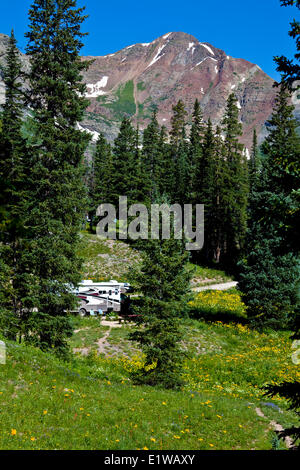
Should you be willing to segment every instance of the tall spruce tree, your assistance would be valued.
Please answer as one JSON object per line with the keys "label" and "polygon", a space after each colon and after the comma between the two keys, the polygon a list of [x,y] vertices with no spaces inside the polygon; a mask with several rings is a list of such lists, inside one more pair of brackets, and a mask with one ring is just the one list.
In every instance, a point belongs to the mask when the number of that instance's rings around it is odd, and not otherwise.
{"label": "tall spruce tree", "polygon": [[[299,419],[300,416],[300,381],[291,382],[286,381],[278,385],[269,385],[266,389],[266,395],[273,397],[279,395],[289,402],[289,409],[295,412]],[[277,70],[283,73],[282,78],[282,82],[290,89],[299,88],[300,70],[299,63],[297,64],[283,56],[275,59],[278,65]],[[299,180],[298,183],[298,189],[293,189],[291,195],[291,204],[289,213],[293,215],[289,222],[289,226],[288,239],[293,232],[296,232],[291,245],[295,256],[299,260],[299,251],[295,249],[295,242],[297,238],[299,243],[299,215],[300,201]],[[279,437],[292,437],[294,449],[300,449],[300,424],[285,429],[279,432]],[[292,28],[288,34],[296,40],[297,52],[295,56],[296,61],[299,62],[300,54],[300,37],[299,23],[294,20],[291,24]],[[293,339],[300,340],[300,309],[298,304],[295,310],[295,315],[292,327],[294,332]],[[295,153],[294,156],[295,161],[290,165],[284,164],[284,171],[288,171],[291,165],[293,174],[299,175],[300,168],[299,163],[300,159],[299,154]],[[300,10],[300,0],[281,0],[281,6],[288,6],[296,5]]]}
{"label": "tall spruce tree", "polygon": [[160,130],[159,141],[159,147],[160,151],[157,165],[156,166],[157,170],[157,175],[156,177],[159,197],[162,196],[166,199],[171,199],[171,190],[174,180],[174,173],[171,172],[174,171],[174,167],[171,153],[170,149],[170,145],[168,141],[168,132],[165,126],[162,126]]}
{"label": "tall spruce tree", "polygon": [[[1,187],[0,192],[0,215],[3,224],[5,218],[11,220],[13,215],[4,214],[7,209],[10,213],[13,203],[14,195],[16,195],[16,181],[21,178],[21,172],[22,152],[24,152],[24,141],[21,134],[22,117],[21,68],[21,64],[13,30],[10,37],[6,58],[6,65],[4,68],[4,81],[6,93],[1,120],[1,134],[0,149],[1,155],[0,178]],[[2,226],[3,234],[5,231],[4,226]]]}
{"label": "tall spruce tree", "polygon": [[234,94],[230,94],[228,98],[223,122],[224,144],[224,157],[226,164],[224,168],[224,186],[228,189],[224,195],[224,203],[226,207],[224,215],[225,221],[225,252],[223,255],[223,260],[229,269],[235,269],[235,265],[239,257],[244,244],[247,225],[247,207],[249,190],[248,169],[244,148],[239,139],[242,134],[242,125],[239,120],[239,110],[237,104],[237,99]]}
{"label": "tall spruce tree", "polygon": [[270,132],[263,147],[265,154],[260,179],[251,195],[249,230],[246,258],[241,265],[241,270],[239,286],[244,300],[247,306],[248,315],[254,324],[269,325],[278,328],[287,326],[292,320],[298,304],[297,295],[299,279],[299,238],[295,237],[297,215],[300,207],[297,198],[293,199],[293,194],[299,187],[300,180],[299,163],[300,149],[299,145],[300,139],[296,132],[296,124],[293,114],[293,106],[289,105],[289,94],[283,85],[277,96],[274,111],[269,123]]}
{"label": "tall spruce tree", "polygon": [[250,194],[256,184],[257,179],[259,176],[259,157],[258,152],[259,154],[256,129],[254,129],[253,132],[252,146],[251,150],[250,159],[248,163],[249,167],[249,186]]}
{"label": "tall spruce tree", "polygon": [[92,227],[98,206],[104,203],[110,203],[114,169],[111,145],[107,142],[103,134],[100,133],[97,141],[92,164],[92,171],[91,180],[89,186],[89,194],[90,206],[89,215]]}
{"label": "tall spruce tree", "polygon": [[[291,28],[289,32],[289,36],[295,39],[297,52],[294,56],[295,61],[284,56],[276,56],[274,59],[277,65],[277,71],[281,72],[282,82],[290,89],[298,89],[300,85],[298,82],[300,74],[300,66],[299,62],[300,56],[300,23],[294,19],[290,24]],[[300,0],[281,0],[281,6],[296,6],[296,8],[300,10]]]}
{"label": "tall spruce tree", "polygon": [[145,384],[167,388],[178,388],[182,383],[182,363],[184,354],[180,347],[181,334],[180,327],[180,319],[185,313],[189,294],[190,272],[185,268],[189,253],[184,250],[184,245],[181,240],[171,240],[149,240],[144,245],[142,266],[140,271],[135,273],[134,282],[139,286],[139,290],[143,294],[139,306],[134,308],[135,312],[142,315],[142,326],[130,336],[132,340],[139,342],[146,359],[144,367],[132,376],[133,380],[139,384]]}
{"label": "tall spruce tree", "polygon": [[20,319],[22,311],[22,298],[24,294],[23,284],[24,274],[19,262],[24,249],[24,237],[25,233],[24,220],[24,214],[26,210],[26,195],[27,181],[25,171],[27,156],[27,149],[21,133],[23,105],[21,86],[22,74],[20,58],[13,30],[9,42],[4,70],[4,79],[6,94],[3,110],[0,137],[0,254],[1,260],[0,273],[0,296],[2,300],[0,310],[0,327],[5,335],[15,340],[20,336]]}
{"label": "tall spruce tree", "polygon": [[268,123],[270,131],[263,145],[263,150],[267,157],[265,163],[263,181],[266,181],[265,186],[266,191],[264,195],[269,202],[268,215],[269,220],[276,221],[278,234],[284,239],[281,247],[282,253],[293,252],[298,253],[299,247],[300,230],[297,222],[300,212],[300,199],[299,195],[300,179],[299,159],[300,153],[300,138],[297,132],[298,123],[293,114],[294,107],[290,102],[291,92],[282,84],[276,98],[274,109],[272,116]]}
{"label": "tall spruce tree", "polygon": [[215,150],[215,139],[211,121],[209,118],[204,137],[202,149],[202,157],[200,161],[200,165],[197,182],[197,189],[196,193],[199,200],[204,205],[205,217],[205,242],[204,247],[201,253],[204,258],[206,263],[210,262],[212,258],[212,239],[213,223],[214,198],[215,168],[214,164]]}
{"label": "tall spruce tree", "polygon": [[114,160],[114,171],[112,185],[111,203],[118,207],[120,196],[127,196],[129,205],[139,202],[137,194],[139,190],[140,183],[139,174],[139,161],[137,161],[136,140],[136,132],[128,118],[123,118],[118,135],[114,142],[113,150]]}
{"label": "tall spruce tree", "polygon": [[182,100],[179,100],[176,105],[172,107],[173,114],[171,119],[170,142],[169,173],[169,178],[168,191],[171,201],[174,202],[183,203],[184,189],[186,186],[186,176],[188,174],[188,156],[186,138],[186,121],[187,111],[185,110],[185,106]]}
{"label": "tall spruce tree", "polygon": [[193,199],[194,191],[194,186],[198,184],[197,180],[195,180],[195,176],[198,171],[197,169],[201,166],[202,150],[202,146],[205,129],[201,107],[198,99],[196,99],[194,105],[192,117],[192,124],[190,134],[189,156],[190,162],[190,182],[189,182],[191,189],[191,199]]}
{"label": "tall spruce tree", "polygon": [[90,63],[81,61],[79,53],[83,45],[82,39],[86,34],[81,32],[81,26],[85,19],[84,8],[77,8],[75,0],[35,0],[29,11],[29,30],[26,34],[28,43],[26,51],[30,58],[31,69],[28,75],[30,90],[30,106],[34,113],[36,145],[31,147],[31,205],[26,216],[26,224],[29,228],[30,234],[27,241],[28,246],[23,258],[23,267],[28,276],[28,296],[24,302],[22,321],[25,332],[24,339],[44,349],[53,349],[57,353],[65,354],[67,347],[66,339],[73,331],[66,311],[75,307],[76,299],[70,291],[69,285],[76,285],[80,280],[81,261],[76,254],[79,241],[79,231],[84,214],[86,192],[83,184],[82,163],[84,153],[90,138],[87,134],[77,130],[77,122],[81,121],[88,102],[84,97],[85,89],[81,73]]}
{"label": "tall spruce tree", "polygon": [[160,178],[163,165],[161,142],[161,130],[158,123],[156,110],[154,111],[151,120],[149,124],[143,133],[143,147],[142,151],[143,159],[143,163],[145,171],[145,178],[147,179],[149,195],[149,199],[153,202],[156,200],[160,193]]}

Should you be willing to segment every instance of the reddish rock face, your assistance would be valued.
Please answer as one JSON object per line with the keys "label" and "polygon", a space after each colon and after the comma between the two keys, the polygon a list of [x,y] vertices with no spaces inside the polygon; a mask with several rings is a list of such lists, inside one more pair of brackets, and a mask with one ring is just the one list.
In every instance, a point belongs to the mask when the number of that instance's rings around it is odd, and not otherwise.
{"label": "reddish rock face", "polygon": [[104,57],[89,57],[82,60],[94,58],[94,62],[83,77],[88,86],[88,96],[91,101],[86,118],[83,125],[94,131],[103,131],[111,140],[116,136],[120,120],[125,115],[131,116],[133,122],[142,129],[147,125],[153,109],[157,109],[159,123],[169,128],[172,109],[179,99],[183,99],[190,116],[196,97],[201,103],[205,121],[210,117],[214,125],[220,124],[223,117],[227,98],[233,91],[238,99],[240,115],[244,130],[242,141],[249,149],[251,146],[253,129],[256,128],[261,140],[265,134],[264,124],[272,112],[276,91],[273,87],[273,80],[256,65],[244,60],[230,57],[224,52],[206,43],[202,43],[189,34],[174,32],[165,35],[148,44],[136,44]]}

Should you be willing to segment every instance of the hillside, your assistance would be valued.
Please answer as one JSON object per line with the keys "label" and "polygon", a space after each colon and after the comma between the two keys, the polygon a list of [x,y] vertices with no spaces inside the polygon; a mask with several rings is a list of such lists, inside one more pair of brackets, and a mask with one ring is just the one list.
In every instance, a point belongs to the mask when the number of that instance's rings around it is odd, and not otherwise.
{"label": "hillside", "polygon": [[[128,244],[118,240],[100,240],[97,236],[85,231],[81,233],[81,246],[78,254],[83,258],[82,279],[91,279],[96,281],[115,279],[122,282],[127,281],[130,268],[134,268],[138,266],[141,261],[140,252]],[[192,283],[192,287],[206,286],[212,284],[225,282],[229,282],[233,279],[223,271],[216,269],[211,269],[190,264],[189,267],[193,272]]]}
{"label": "hillside", "polygon": [[[64,363],[36,349],[9,342],[7,346],[7,365],[0,365],[0,449],[103,449],[107,450],[128,449],[163,450],[258,449],[285,448],[284,444],[277,441],[274,434],[274,422],[284,426],[296,422],[294,416],[286,410],[286,404],[280,399],[269,400],[263,397],[260,387],[265,383],[296,377],[297,372],[290,359],[290,342],[284,333],[258,334],[238,325],[208,324],[197,321],[187,320],[182,323],[184,344],[191,354],[184,364],[185,387],[179,392],[166,391],[151,387],[137,387],[132,385],[129,379],[130,370],[140,367],[143,357],[130,346],[126,337],[132,326],[117,328],[101,325],[96,318],[74,319],[76,332],[71,340],[71,346],[84,345],[94,351],[87,357],[76,355],[70,363]],[[101,340],[106,334],[106,346],[101,353],[97,354]]]}
{"label": "hillside", "polygon": [[[182,347],[188,354],[184,360],[182,372],[185,384],[180,391],[169,391],[151,387],[134,386],[130,379],[130,372],[142,366],[144,359],[137,344],[128,341],[128,333],[138,326],[105,319],[72,317],[74,333],[69,342],[72,355],[67,363],[51,355],[21,344],[7,342],[7,365],[0,365],[0,449],[33,449],[164,450],[221,450],[286,448],[286,444],[277,440],[274,431],[276,426],[286,426],[297,422],[284,400],[279,397],[270,400],[263,396],[262,388],[265,384],[299,378],[299,372],[291,360],[291,342],[288,332],[257,332],[238,322],[245,323],[236,291],[206,293],[196,295],[193,311],[194,318],[181,319]],[[139,253],[122,242],[102,241],[84,231],[82,235],[82,254],[85,260],[84,274],[89,277],[127,277],[126,269],[139,263]],[[198,267],[195,273],[194,283],[211,282],[225,278],[222,272]],[[197,295],[206,296],[200,300],[201,310],[197,309]],[[222,312],[226,322],[217,321]],[[207,321],[199,319],[206,313]]]}

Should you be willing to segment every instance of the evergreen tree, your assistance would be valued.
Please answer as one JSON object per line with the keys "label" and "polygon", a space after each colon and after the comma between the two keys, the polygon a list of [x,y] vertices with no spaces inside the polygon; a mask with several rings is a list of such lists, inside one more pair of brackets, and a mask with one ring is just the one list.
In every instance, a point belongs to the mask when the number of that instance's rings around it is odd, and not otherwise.
{"label": "evergreen tree", "polygon": [[128,206],[138,202],[137,192],[139,189],[140,180],[139,179],[139,162],[137,161],[136,144],[136,133],[129,119],[128,118],[124,118],[121,124],[119,134],[115,140],[113,149],[114,161],[114,171],[112,185],[111,203],[117,207],[119,203],[119,196],[127,196],[128,200]]}
{"label": "evergreen tree", "polygon": [[[288,58],[284,56],[278,56],[274,58],[277,65],[277,71],[282,73],[282,80],[289,89],[299,89],[299,84],[298,82],[300,74],[300,66],[299,62],[300,56],[300,23],[294,19],[291,24],[291,29],[288,34],[296,41],[296,47],[297,51],[294,57],[295,61]],[[281,6],[295,6],[300,10],[300,0],[281,0]]]}
{"label": "evergreen tree", "polygon": [[188,254],[184,249],[182,241],[172,238],[168,240],[148,240],[144,247],[142,268],[140,272],[135,274],[135,280],[142,295],[139,306],[134,309],[136,313],[141,314],[143,326],[131,335],[131,339],[140,343],[146,358],[144,367],[132,376],[137,384],[145,384],[167,388],[176,388],[182,384],[181,371],[184,352],[180,348],[181,333],[180,328],[180,318],[184,313],[186,308],[189,289],[190,274],[186,268],[186,263],[188,259]]}
{"label": "evergreen tree", "polygon": [[158,189],[158,197],[162,196],[166,199],[171,200],[173,192],[174,186],[174,165],[173,156],[171,152],[171,147],[168,141],[168,133],[166,127],[162,126],[160,130],[159,141],[159,148],[160,150],[156,167],[157,176],[156,177]]}
{"label": "evergreen tree", "polygon": [[267,224],[271,221],[277,225],[276,229],[282,238],[283,242],[281,247],[282,253],[286,253],[290,251],[298,253],[300,233],[297,222],[300,212],[300,194],[299,190],[300,184],[300,170],[299,166],[300,146],[300,138],[297,132],[297,122],[293,114],[294,106],[290,104],[290,92],[285,86],[281,86],[276,98],[274,110],[271,118],[268,123],[270,131],[263,145],[263,150],[266,155],[263,178],[264,185],[261,189],[264,197],[268,203],[268,210],[262,222]]}
{"label": "evergreen tree", "polygon": [[178,146],[176,157],[175,170],[175,178],[176,184],[174,194],[174,202],[181,204],[181,206],[190,202],[191,197],[190,174],[191,174],[189,150],[188,143],[186,140],[182,140]]}
{"label": "evergreen tree", "polygon": [[69,285],[76,285],[80,280],[81,261],[76,254],[79,241],[79,230],[82,223],[86,196],[83,181],[82,162],[84,153],[90,138],[87,134],[77,130],[77,122],[81,121],[88,102],[84,97],[86,88],[82,80],[81,72],[89,66],[88,62],[82,62],[79,53],[83,45],[82,39],[86,34],[81,32],[81,26],[86,18],[83,14],[84,8],[76,8],[76,0],[35,0],[29,11],[29,24],[27,52],[30,58],[31,69],[28,75],[30,90],[30,106],[34,114],[35,145],[31,145],[31,172],[30,176],[31,190],[31,204],[26,215],[26,224],[30,233],[27,237],[27,248],[22,259],[24,272],[27,273],[27,297],[23,303],[22,320],[25,340],[44,349],[54,349],[56,353],[65,353],[67,349],[66,339],[73,331],[66,311],[75,307],[76,298],[70,291]]}
{"label": "evergreen tree", "polygon": [[[21,170],[22,152],[24,152],[24,141],[21,135],[22,117],[22,112],[21,73],[21,64],[15,38],[14,33],[12,30],[6,57],[6,66],[4,69],[4,81],[6,92],[5,103],[3,107],[1,130],[0,150],[1,154],[0,181],[0,216],[3,224],[5,218],[11,221],[12,215],[8,215],[7,211],[10,212],[13,206],[13,200],[17,190],[16,186],[17,182],[21,177]],[[2,226],[3,234],[5,231],[4,226]],[[6,210],[6,217],[4,214]]]}
{"label": "evergreen tree", "polygon": [[163,164],[162,160],[161,137],[161,132],[159,124],[158,124],[156,111],[154,111],[152,118],[149,124],[143,133],[143,148],[142,152],[143,156],[143,163],[145,170],[145,177],[147,178],[147,182],[149,186],[149,199],[153,202],[157,198],[160,193],[161,188],[160,182],[160,178]]}
{"label": "evergreen tree", "polygon": [[193,200],[195,190],[194,188],[197,183],[197,179],[195,182],[195,176],[199,171],[199,167],[201,167],[202,149],[203,138],[205,130],[203,119],[203,115],[199,101],[196,98],[194,105],[193,113],[192,118],[192,123],[190,135],[190,144],[189,148],[190,160],[190,177],[191,197]]}
{"label": "evergreen tree", "polygon": [[248,182],[248,170],[246,158],[243,146],[238,140],[242,134],[242,126],[239,120],[239,111],[237,105],[237,99],[233,93],[228,97],[225,115],[223,121],[223,132],[225,136],[224,145],[224,157],[226,164],[224,168],[224,185],[227,189],[224,199],[225,210],[224,217],[224,222],[225,231],[224,235],[225,241],[225,251],[223,257],[228,268],[234,268],[235,264],[239,257],[244,244],[247,225],[247,206],[249,189]]}
{"label": "evergreen tree", "polygon": [[196,193],[201,203],[204,204],[205,218],[205,243],[202,251],[205,261],[209,263],[212,258],[212,231],[214,230],[213,211],[214,210],[215,172],[214,158],[215,156],[215,140],[211,121],[209,118],[205,132],[202,150],[202,157],[200,161],[201,164],[197,174],[198,178],[197,182],[198,184]]}
{"label": "evergreen tree", "polygon": [[145,165],[144,158],[142,150],[142,147],[140,143],[140,133],[138,125],[135,134],[135,164],[136,186],[136,200],[137,202],[145,204],[146,206],[150,204],[151,198],[150,188],[151,186],[151,181]]}
{"label": "evergreen tree", "polygon": [[89,190],[90,208],[89,215],[92,225],[96,214],[97,209],[101,203],[109,203],[111,198],[111,191],[113,179],[114,167],[111,146],[106,140],[103,134],[100,133],[97,141],[92,167],[92,176]]}
{"label": "evergreen tree", "polygon": [[256,184],[257,180],[259,176],[259,165],[258,146],[256,129],[254,129],[253,132],[253,136],[252,145],[249,163],[248,162],[249,168],[249,185],[250,193],[251,193]]}
{"label": "evergreen tree", "polygon": [[287,326],[297,309],[298,299],[297,293],[299,280],[299,238],[295,238],[296,224],[296,216],[299,212],[299,204],[296,198],[293,202],[293,193],[299,186],[299,137],[296,132],[293,107],[289,105],[289,94],[283,86],[277,96],[273,114],[269,122],[270,132],[263,147],[265,154],[260,179],[252,192],[250,200],[250,215],[246,257],[241,266],[241,270],[239,286],[244,300],[247,306],[248,315],[255,324],[267,324],[277,328]]}
{"label": "evergreen tree", "polygon": [[171,120],[170,142],[175,151],[178,149],[180,142],[186,138],[185,125],[186,127],[186,119],[187,113],[183,101],[179,100],[177,104],[172,107],[173,113]]}
{"label": "evergreen tree", "polygon": [[2,123],[0,137],[0,253],[1,257],[0,274],[0,297],[2,297],[0,316],[0,325],[5,335],[11,339],[17,339],[22,308],[22,282],[24,275],[23,271],[20,267],[20,259],[24,247],[23,240],[25,232],[23,219],[26,208],[26,179],[24,169],[27,156],[27,149],[21,132],[22,122],[22,110],[23,106],[21,84],[22,70],[14,32],[12,31],[9,42],[6,58],[6,65],[4,69],[4,81],[6,89],[6,96],[2,116]]}
{"label": "evergreen tree", "polygon": [[[294,382],[287,382],[277,385],[269,385],[266,389],[266,395],[273,396],[279,395],[285,398],[289,403],[289,409],[294,411],[299,419],[300,415],[300,384],[298,380]],[[290,208],[289,213],[293,214],[289,221],[289,231],[285,233],[289,240],[294,231],[296,232],[292,239],[292,243],[288,243],[297,258],[299,258],[299,250],[294,250],[297,245],[296,239],[299,243],[299,209],[300,205],[299,182],[298,180],[298,189],[293,189],[290,198]],[[282,79],[283,84],[288,86],[291,90],[297,84],[296,80],[299,80],[300,74],[300,66],[282,56],[283,57],[275,59],[278,65],[277,71],[283,72]],[[294,448],[300,450],[300,425],[290,427],[279,433],[279,437],[283,437],[291,436],[293,439]],[[296,152],[291,163],[291,155],[288,160],[288,164],[284,164],[283,170],[288,172],[291,167],[293,175],[299,176],[299,153]],[[291,26],[290,36],[296,39],[297,51],[295,58],[299,62],[300,53],[299,23],[294,20]],[[300,309],[298,304],[295,309],[295,319],[292,325],[294,332],[293,339],[300,340]],[[300,9],[300,0],[281,0],[282,6],[295,5]],[[281,155],[280,161],[283,162],[284,160]]]}
{"label": "evergreen tree", "polygon": [[189,198],[189,193],[188,188],[190,171],[189,156],[186,134],[186,117],[187,113],[183,101],[179,100],[177,104],[173,108],[173,114],[171,120],[170,143],[170,166],[169,170],[170,180],[170,189],[169,191],[172,202],[176,202],[182,204],[186,203]]}

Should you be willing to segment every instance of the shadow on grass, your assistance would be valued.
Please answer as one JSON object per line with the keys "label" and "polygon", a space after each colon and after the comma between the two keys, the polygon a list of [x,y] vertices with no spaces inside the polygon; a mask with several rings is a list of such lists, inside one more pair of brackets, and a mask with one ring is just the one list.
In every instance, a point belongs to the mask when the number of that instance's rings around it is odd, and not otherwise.
{"label": "shadow on grass", "polygon": [[249,325],[249,321],[246,317],[231,311],[222,311],[214,313],[206,311],[200,308],[193,307],[189,309],[189,317],[196,320],[214,322],[220,321],[224,323],[233,323],[245,325]]}

